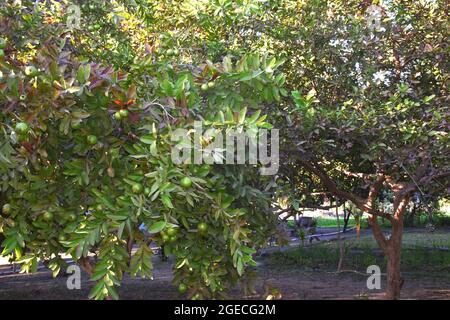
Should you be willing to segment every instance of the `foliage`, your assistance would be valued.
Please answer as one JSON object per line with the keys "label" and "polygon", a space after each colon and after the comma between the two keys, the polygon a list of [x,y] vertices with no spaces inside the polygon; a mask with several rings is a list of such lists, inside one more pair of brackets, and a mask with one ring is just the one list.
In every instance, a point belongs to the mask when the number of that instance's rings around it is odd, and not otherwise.
{"label": "foliage", "polygon": [[[152,269],[150,243],[164,245],[165,253],[175,255],[174,281],[188,286],[188,296],[195,299],[224,296],[225,290],[242,276],[247,266],[255,264],[251,256],[273,231],[275,220],[269,213],[268,179],[259,175],[257,166],[234,166],[173,164],[170,153],[178,142],[171,139],[173,131],[182,128],[191,129],[195,120],[203,121],[204,128],[251,130],[270,127],[258,110],[260,106],[273,100],[272,92],[279,90],[278,74],[266,74],[262,70],[269,65],[275,70],[281,63],[269,57],[257,55],[246,55],[239,59],[224,58],[223,63],[199,62],[185,66],[178,57],[149,50],[143,52],[136,49],[129,60],[123,57],[124,46],[119,45],[117,51],[102,42],[93,42],[88,33],[74,30],[70,38],[64,38],[64,24],[56,17],[65,7],[52,1],[53,9],[42,4],[39,10],[5,4],[1,5],[1,30],[6,42],[5,57],[0,60],[2,75],[0,82],[1,129],[0,164],[1,183],[0,203],[5,208],[0,219],[0,232],[4,237],[2,255],[14,254],[23,271],[36,271],[38,261],[44,261],[56,274],[66,265],[60,254],[68,253],[90,273],[92,280],[97,282],[90,295],[93,299],[118,298],[117,289],[125,272],[147,278],[152,278]],[[114,34],[111,40],[101,34],[103,40],[120,43],[122,34]],[[109,60],[102,57],[101,50],[113,50],[114,54]],[[204,91],[200,85],[214,81],[214,87]],[[187,177],[192,181],[192,185],[180,182]],[[98,14],[96,5],[88,12]],[[124,63],[128,72],[119,71]]]}
{"label": "foliage", "polygon": [[[0,222],[0,233],[5,237],[3,255],[14,252],[26,271],[36,269],[37,261],[47,260],[56,274],[64,263],[58,254],[69,251],[76,261],[94,253],[93,279],[98,283],[91,295],[96,298],[117,297],[116,287],[124,272],[152,278],[149,243],[161,244],[176,257],[175,282],[188,285],[191,298],[215,297],[239,278],[247,265],[253,264],[252,254],[274,231],[276,217],[270,214],[271,203],[283,200],[296,210],[324,205],[330,194],[354,203],[360,210],[376,215],[394,218],[399,202],[418,192],[426,205],[448,197],[449,169],[448,39],[446,1],[376,1],[382,8],[381,30],[374,30],[367,22],[368,1],[225,0],[91,1],[22,1],[0,4],[0,30],[5,43],[0,55],[0,167],[1,181],[0,205],[5,205]],[[281,169],[275,180],[259,177],[256,166],[176,165],[169,160],[175,142],[169,137],[177,129],[191,129],[194,120],[202,120],[204,128],[236,129],[281,128]],[[75,3],[81,6],[81,29],[68,28],[68,6]],[[191,185],[181,181],[187,176],[192,181]],[[149,233],[139,229],[144,223]],[[399,213],[394,224],[403,219]],[[133,243],[139,248],[133,255]]]}

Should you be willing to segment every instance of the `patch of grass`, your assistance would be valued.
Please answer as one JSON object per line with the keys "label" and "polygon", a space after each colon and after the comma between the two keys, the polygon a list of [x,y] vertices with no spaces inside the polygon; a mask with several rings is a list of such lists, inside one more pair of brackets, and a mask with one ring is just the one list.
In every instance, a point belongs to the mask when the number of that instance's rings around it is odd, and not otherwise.
{"label": "patch of grass", "polygon": [[[450,238],[449,233],[439,232],[433,233],[406,233],[404,236],[404,243],[402,251],[402,270],[413,272],[450,272],[450,251],[440,250],[440,248],[450,248]],[[339,259],[339,246],[337,242],[329,242],[307,247],[293,248],[285,251],[272,253],[267,258],[266,263],[272,267],[279,268],[292,268],[330,270],[336,270]],[[350,239],[344,240],[345,252],[343,268],[365,272],[367,267],[374,264],[379,265],[385,271],[386,259],[383,253],[379,248],[373,237],[364,237],[360,239]]]}
{"label": "patch of grass", "polygon": [[433,215],[433,223],[437,226],[439,227],[450,226],[450,212],[439,212]]}
{"label": "patch of grass", "polygon": [[433,232],[426,232],[418,233],[420,232],[405,233],[403,237],[403,248],[409,248],[414,249],[420,247],[447,248],[450,248],[450,235],[448,232],[438,231]]}
{"label": "patch of grass", "polygon": [[[336,218],[330,217],[331,218],[320,217],[318,218],[317,219],[317,223],[319,227],[332,227],[337,228],[337,222]],[[352,217],[350,217],[348,223],[348,227],[354,227],[355,225],[355,219]],[[344,223],[344,219],[340,217],[340,227],[343,228]]]}
{"label": "patch of grass", "polygon": [[[337,228],[337,223],[336,218],[330,217],[331,218],[323,217],[318,217],[314,219],[317,221],[317,226],[320,227],[332,227]],[[354,218],[351,217],[349,220],[348,225],[349,228],[355,226],[355,222]],[[288,227],[294,228],[294,221],[289,219],[288,223]],[[343,218],[340,218],[340,224],[341,228],[343,227],[344,223],[344,222]]]}
{"label": "patch of grass", "polygon": [[[281,252],[275,252],[268,257],[266,264],[272,267],[283,269],[300,268],[300,269],[331,270],[335,270],[337,266],[339,258],[339,250],[332,246],[318,245],[317,246],[305,247],[301,247]],[[345,268],[351,268],[357,270],[362,270],[369,265],[374,264],[384,264],[383,257],[379,255],[374,255],[370,249],[362,249],[356,254],[351,253],[351,260],[348,252],[345,262]]]}
{"label": "patch of grass", "polygon": [[[450,226],[450,212],[435,212],[432,219],[435,226],[440,227]],[[337,223],[336,218],[332,216],[328,217],[319,217],[315,218],[318,227],[322,227],[337,228]],[[415,216],[413,227],[425,227],[428,222],[428,216],[423,214]],[[379,219],[379,223],[382,228],[389,228],[392,226],[388,220]],[[368,228],[367,216],[363,216],[361,220],[361,228],[363,229]],[[348,228],[355,227],[355,220],[353,217],[349,217]],[[293,228],[294,226],[294,221],[289,219],[288,223],[288,227]],[[342,229],[344,223],[344,219],[340,216],[340,225]]]}
{"label": "patch of grass", "polygon": [[[337,228],[337,222],[335,217],[319,217],[315,218],[315,219],[317,223],[317,227],[328,228]],[[355,227],[356,223],[354,218],[350,216],[348,223],[348,228],[350,228]],[[362,220],[361,218],[361,228],[363,229],[368,227],[368,225],[367,218],[363,218]],[[294,228],[294,222],[293,220],[289,220],[287,224],[289,228]],[[383,223],[380,219],[380,223],[382,227],[390,227],[390,224],[387,223],[389,222]],[[340,219],[340,228],[342,229],[344,225],[344,220],[341,216]]]}
{"label": "patch of grass", "polygon": [[[403,249],[431,248],[446,248],[450,249],[450,232],[438,231],[432,232],[405,232],[403,235]],[[359,248],[378,249],[379,247],[372,235],[367,237],[363,237],[359,239],[355,238],[345,239],[345,245],[354,248]],[[331,243],[321,244],[319,246],[323,245],[327,245],[338,249],[338,242],[331,242]]]}

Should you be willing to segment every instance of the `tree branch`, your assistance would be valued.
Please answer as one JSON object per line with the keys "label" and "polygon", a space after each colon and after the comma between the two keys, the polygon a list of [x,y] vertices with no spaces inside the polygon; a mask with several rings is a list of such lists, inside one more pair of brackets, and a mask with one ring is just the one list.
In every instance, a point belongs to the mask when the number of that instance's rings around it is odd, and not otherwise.
{"label": "tree branch", "polygon": [[[318,176],[324,186],[333,194],[337,197],[343,199],[353,202],[360,210],[369,214],[378,216],[383,217],[389,220],[393,218],[388,214],[384,212],[377,210],[373,205],[374,199],[368,201],[354,194],[339,189],[333,180],[329,176],[320,166],[319,164],[311,161],[307,161],[302,159],[299,159],[301,165],[307,170]],[[377,180],[381,177],[379,174],[375,185],[378,189],[381,185],[383,183]],[[377,191],[376,193],[372,193],[372,196],[377,195]]]}
{"label": "tree branch", "polygon": [[81,257],[77,262],[80,267],[87,273],[90,275],[88,276],[92,276],[94,269],[90,262],[88,257]]}

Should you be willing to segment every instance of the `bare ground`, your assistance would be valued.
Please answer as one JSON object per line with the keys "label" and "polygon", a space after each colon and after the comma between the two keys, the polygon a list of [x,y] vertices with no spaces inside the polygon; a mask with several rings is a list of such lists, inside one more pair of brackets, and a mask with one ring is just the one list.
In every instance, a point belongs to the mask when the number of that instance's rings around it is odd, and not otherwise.
{"label": "bare ground", "polygon": [[[367,275],[351,273],[336,273],[320,271],[281,270],[274,271],[260,264],[257,268],[257,277],[255,281],[256,294],[246,297],[239,288],[233,289],[230,294],[230,299],[264,299],[264,289],[267,285],[280,290],[283,299],[298,299],[302,300],[317,299],[382,299],[383,281],[381,290],[368,290],[366,286]],[[0,299],[86,299],[92,284],[86,274],[82,274],[82,290],[68,290],[66,286],[67,277],[59,276],[55,279],[51,277],[51,272],[44,269],[35,274],[16,274],[8,272],[7,266],[2,266],[0,272]],[[177,292],[176,288],[172,283],[171,262],[162,262],[155,256],[154,280],[133,279],[126,276],[119,290],[121,299],[181,299],[186,298]],[[405,282],[402,292],[402,299],[443,299],[450,300],[450,282],[448,276],[430,275],[404,274]]]}
{"label": "bare ground", "polygon": [[[285,248],[268,248],[264,250],[267,254],[257,259],[256,276],[254,284],[257,293],[246,297],[238,286],[230,292],[230,299],[264,299],[268,287],[278,289],[281,293],[283,299],[305,300],[318,299],[382,299],[386,279],[382,275],[381,290],[368,290],[366,284],[368,274],[345,272],[341,273],[329,272],[322,270],[307,270],[293,267],[285,268],[281,267],[275,268],[266,263],[265,256],[274,251],[283,251],[289,248]],[[11,273],[11,266],[0,263],[0,300],[31,299],[43,300],[50,299],[87,299],[90,289],[94,284],[88,280],[88,275],[83,272],[81,290],[68,290],[66,285],[67,277],[63,275],[53,279],[51,273],[48,269],[43,268],[35,274],[25,274]],[[157,255],[153,260],[154,268],[154,280],[133,279],[126,275],[119,290],[121,299],[138,299],[158,300],[183,299],[187,297],[178,293],[176,286],[172,284],[172,261],[161,261]],[[450,300],[450,275],[448,271],[450,266],[446,266],[441,272],[428,272],[417,270],[417,272],[402,272],[405,280],[401,295],[401,299],[431,299]],[[354,237],[354,231],[344,236],[350,239]],[[298,245],[297,241],[292,241],[291,246]],[[364,231],[363,236],[371,233]],[[325,237],[322,241],[332,240]]]}

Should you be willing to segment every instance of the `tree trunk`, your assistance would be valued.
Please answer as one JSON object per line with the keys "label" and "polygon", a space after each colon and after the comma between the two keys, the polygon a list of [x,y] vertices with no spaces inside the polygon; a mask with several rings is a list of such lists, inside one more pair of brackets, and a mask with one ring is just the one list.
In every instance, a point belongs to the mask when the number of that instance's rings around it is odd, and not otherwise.
{"label": "tree trunk", "polygon": [[94,269],[94,268],[90,262],[88,257],[81,257],[77,262],[77,263],[80,267],[82,269],[91,277],[93,275]]}
{"label": "tree trunk", "polygon": [[345,233],[347,231],[349,219],[350,217],[350,211],[347,211],[345,207],[346,206],[346,202],[344,202],[343,206],[344,220],[343,233]]}
{"label": "tree trunk", "polygon": [[380,226],[377,221],[376,217],[371,217],[373,235],[384,252],[387,258],[387,286],[385,295],[386,299],[399,299],[403,281],[400,270],[401,260],[402,239],[403,229],[403,221],[400,213],[400,215],[391,220],[392,228],[392,232],[388,240],[386,239]]}
{"label": "tree trunk", "polygon": [[400,291],[403,284],[403,280],[401,276],[400,270],[401,258],[402,240],[403,228],[403,221],[400,214],[391,221],[392,225],[392,233],[390,238],[387,243],[386,253],[388,261],[387,262],[387,280],[386,299],[398,299],[400,296]]}
{"label": "tree trunk", "polygon": [[400,272],[400,268],[401,244],[399,247],[391,246],[388,248],[387,255],[388,260],[387,263],[387,278],[386,299],[399,299],[401,289],[403,284],[403,280]]}
{"label": "tree trunk", "polygon": [[355,215],[355,223],[357,239],[359,240],[360,238],[360,233],[361,221],[361,217],[358,212],[358,214]]}
{"label": "tree trunk", "polygon": [[338,242],[340,255],[339,258],[337,270],[339,272],[341,271],[344,257],[344,249],[343,244],[341,240],[340,231],[340,222],[338,208],[338,198],[336,198],[336,210],[337,230],[337,240]]}

